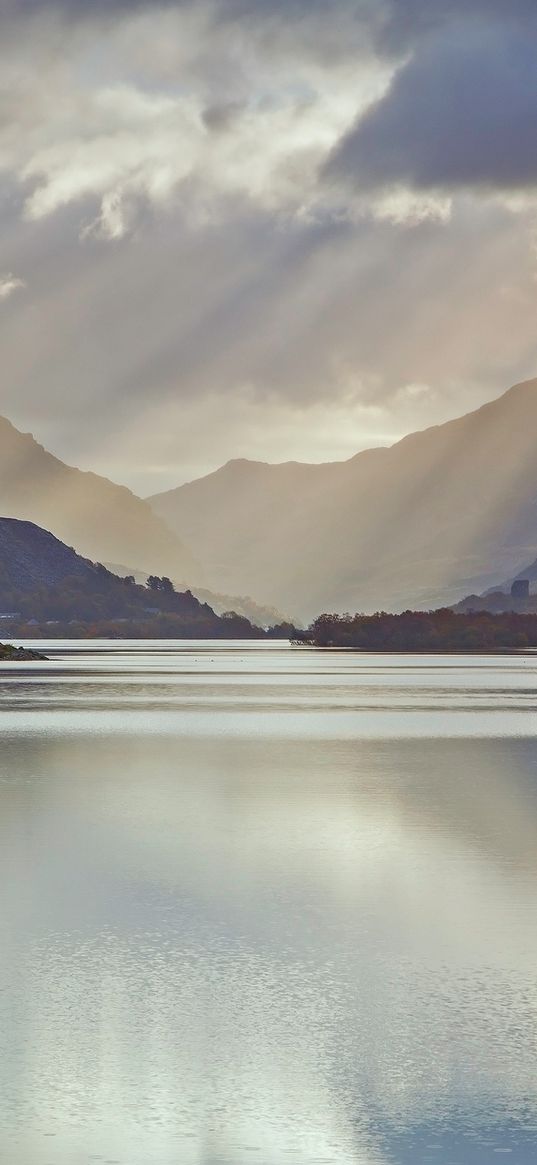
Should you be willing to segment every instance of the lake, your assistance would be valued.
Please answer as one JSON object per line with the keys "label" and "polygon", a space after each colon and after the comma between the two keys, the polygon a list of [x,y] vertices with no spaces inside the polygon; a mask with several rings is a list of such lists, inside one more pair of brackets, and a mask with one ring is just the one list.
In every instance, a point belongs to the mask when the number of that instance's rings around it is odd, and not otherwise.
{"label": "lake", "polygon": [[0,1160],[8,1165],[383,1165],[489,1165],[504,1156],[514,1165],[533,1165],[537,1157],[537,656],[383,656],[294,648],[282,643],[55,642],[41,645],[49,662],[0,665]]}

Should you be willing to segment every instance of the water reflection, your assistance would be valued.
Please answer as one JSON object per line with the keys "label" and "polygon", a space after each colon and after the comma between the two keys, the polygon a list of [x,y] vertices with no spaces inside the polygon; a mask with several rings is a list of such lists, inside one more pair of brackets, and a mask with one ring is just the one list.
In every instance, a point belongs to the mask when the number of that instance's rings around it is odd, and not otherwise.
{"label": "water reflection", "polygon": [[[0,772],[0,942],[0,1159],[19,1165],[60,1165],[90,1161],[200,1165],[310,1165],[488,1164],[504,1152],[515,1165],[531,1165],[537,1149],[537,928],[537,742],[533,718],[517,707],[532,685],[533,661],[388,661],[284,650],[211,648],[159,654],[151,649],[80,655],[24,671],[19,664],[4,675]],[[470,715],[479,719],[485,689],[509,724],[505,738],[457,733],[456,701],[463,686],[473,693]],[[410,719],[419,731],[384,738],[374,716]],[[347,735],[338,733],[341,700],[360,710]],[[216,724],[198,693],[221,686]],[[285,704],[290,722],[280,734],[271,696]],[[371,688],[385,692],[382,709],[364,712]],[[527,735],[515,738],[511,716],[523,716]],[[267,705],[244,703],[253,690],[269,694]],[[105,709],[111,685],[116,708]],[[442,736],[430,729],[442,717]]]}

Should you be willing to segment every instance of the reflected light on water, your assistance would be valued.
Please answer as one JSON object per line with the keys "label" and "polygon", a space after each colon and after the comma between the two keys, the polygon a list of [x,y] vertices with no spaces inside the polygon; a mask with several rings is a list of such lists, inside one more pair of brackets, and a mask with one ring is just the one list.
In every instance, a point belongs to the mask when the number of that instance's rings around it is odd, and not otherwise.
{"label": "reflected light on water", "polygon": [[537,740],[530,710],[537,667],[532,658],[378,657],[293,650],[283,645],[57,645],[51,663],[5,667],[1,675],[0,864],[3,892],[0,913],[0,1158],[16,1165],[69,1165],[92,1161],[202,1165],[415,1165],[487,1165],[505,1153],[514,1165],[531,1165],[537,1148],[537,929]]}

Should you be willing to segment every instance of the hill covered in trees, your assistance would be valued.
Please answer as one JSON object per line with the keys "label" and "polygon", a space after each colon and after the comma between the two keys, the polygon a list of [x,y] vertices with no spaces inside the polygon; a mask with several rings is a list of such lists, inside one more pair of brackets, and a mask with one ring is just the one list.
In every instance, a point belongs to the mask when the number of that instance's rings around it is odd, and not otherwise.
{"label": "hill covered in trees", "polygon": [[[11,637],[76,637],[94,636],[166,638],[264,638],[265,631],[233,611],[218,616],[207,603],[200,602],[190,591],[177,592],[167,576],[149,575],[146,586],[137,584],[132,575],[121,579],[103,566],[82,558],[52,535],[31,523],[4,518],[0,520],[0,606],[1,622]],[[284,627],[269,632],[275,635],[287,635],[291,629]]]}
{"label": "hill covered in trees", "polygon": [[[259,604],[249,596],[241,596],[218,593],[195,584],[190,587],[193,594],[202,602],[208,603],[217,614],[223,614],[229,611],[233,611],[245,617],[257,626],[266,628],[285,622],[291,624],[292,620],[276,608],[269,605]],[[131,574],[137,583],[147,585],[148,573],[135,568],[107,561],[104,565],[113,573],[121,577]],[[182,591],[188,588],[184,581],[173,579],[176,591]]]}
{"label": "hill covered in trees", "polygon": [[295,632],[294,642],[324,648],[345,648],[375,652],[464,652],[512,650],[537,647],[537,614],[474,612],[470,614],[456,613],[449,607],[433,611],[407,611],[396,615],[383,612],[372,615],[353,615],[321,614],[305,632]]}

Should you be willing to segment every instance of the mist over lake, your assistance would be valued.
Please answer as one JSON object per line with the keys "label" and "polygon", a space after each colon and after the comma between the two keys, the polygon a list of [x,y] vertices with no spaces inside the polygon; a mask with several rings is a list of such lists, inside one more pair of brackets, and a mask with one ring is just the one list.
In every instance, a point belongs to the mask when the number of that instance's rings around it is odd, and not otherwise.
{"label": "mist over lake", "polygon": [[55,643],[35,644],[50,661],[3,665],[0,671],[0,868],[3,890],[0,908],[0,1158],[15,1165],[69,1165],[94,1161],[138,1165],[415,1165],[488,1165],[504,1153],[514,1165],[533,1163],[537,1138],[536,1029],[537,747],[537,659],[531,656],[380,656],[302,649],[274,643]]}

